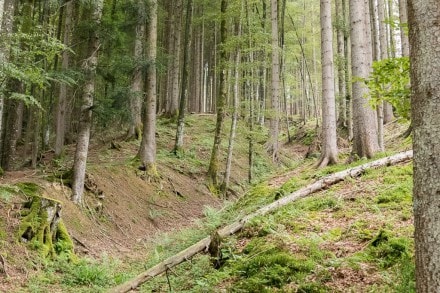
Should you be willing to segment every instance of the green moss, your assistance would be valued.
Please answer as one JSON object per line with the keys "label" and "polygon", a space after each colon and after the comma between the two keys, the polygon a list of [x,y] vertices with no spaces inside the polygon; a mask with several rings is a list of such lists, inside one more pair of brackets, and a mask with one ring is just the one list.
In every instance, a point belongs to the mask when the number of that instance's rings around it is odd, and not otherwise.
{"label": "green moss", "polygon": [[297,202],[298,203],[294,206],[300,209],[306,211],[320,211],[329,209],[333,210],[337,210],[340,208],[340,204],[337,199],[336,199],[332,197],[326,197],[318,198],[310,197]]}
{"label": "green moss", "polygon": [[272,250],[276,248],[276,244],[266,240],[266,239],[262,237],[257,237],[259,238],[253,238],[246,246],[243,250],[244,255],[245,254],[255,254]]}
{"label": "green moss", "polygon": [[13,195],[18,193],[20,191],[18,187],[14,185],[4,184],[2,185],[0,185],[0,199],[5,200],[3,201],[9,202]]}
{"label": "green moss", "polygon": [[290,179],[285,183],[282,186],[278,191],[284,195],[290,193],[291,193],[297,190],[302,186],[306,185],[306,181],[301,179],[298,177],[294,177]]}
{"label": "green moss", "polygon": [[378,262],[381,267],[387,268],[399,263],[403,257],[408,257],[410,250],[410,242],[408,238],[398,237],[393,236],[392,232],[387,230],[381,230],[379,233],[371,243],[368,249],[368,252],[376,262]]}
{"label": "green moss", "polygon": [[286,252],[277,248],[273,248],[261,254],[252,256],[247,260],[243,261],[237,268],[237,272],[241,278],[234,286],[234,289],[242,290],[245,292],[270,292],[269,289],[274,288],[280,288],[284,285],[293,281],[297,282],[301,282],[307,274],[311,272],[314,267],[314,263],[310,261],[306,261],[298,259]]}
{"label": "green moss", "polygon": [[35,196],[39,194],[40,188],[37,184],[33,183],[19,183],[15,185],[19,188],[20,192],[21,191],[25,194],[29,196]]}
{"label": "green moss", "polygon": [[28,243],[30,247],[38,251],[42,257],[46,258],[47,257],[52,258],[58,255],[64,254],[73,255],[73,244],[61,219],[59,220],[54,231],[51,230],[52,218],[48,219],[48,210],[51,213],[55,213],[60,203],[57,201],[37,196],[33,196],[28,205],[28,210],[23,212],[23,217],[20,223],[18,231],[18,236],[19,240]]}
{"label": "green moss", "polygon": [[57,230],[55,236],[56,241],[54,247],[55,251],[57,255],[62,255],[66,254],[73,257],[73,253],[74,245],[72,240],[68,233],[67,229],[64,223],[61,219],[58,223]]}
{"label": "green moss", "polygon": [[397,273],[398,279],[396,283],[394,288],[395,292],[402,292],[409,293],[416,292],[415,287],[415,263],[412,257],[408,255],[404,255],[400,260],[397,267]]}
{"label": "green moss", "polygon": [[69,170],[59,171],[57,172],[52,175],[47,177],[48,180],[51,181],[56,182],[61,181],[62,183],[63,184],[70,187],[73,179],[73,169],[67,169]]}
{"label": "green moss", "polygon": [[0,249],[3,246],[4,242],[5,241],[7,237],[6,226],[4,220],[5,219],[0,219]]}

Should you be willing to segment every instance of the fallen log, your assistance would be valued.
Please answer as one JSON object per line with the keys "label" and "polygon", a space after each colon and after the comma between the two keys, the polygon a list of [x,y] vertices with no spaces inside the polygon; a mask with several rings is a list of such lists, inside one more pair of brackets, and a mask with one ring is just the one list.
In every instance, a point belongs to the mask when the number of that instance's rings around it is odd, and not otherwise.
{"label": "fallen log", "polygon": [[[234,234],[243,228],[247,222],[258,216],[264,215],[270,212],[316,192],[327,188],[343,180],[348,177],[354,178],[360,176],[365,170],[384,166],[389,166],[412,159],[413,154],[412,150],[384,158],[329,175],[303,188],[277,200],[270,204],[265,206],[233,223],[218,230],[217,232],[220,237],[225,237]],[[169,269],[187,260],[199,252],[207,250],[211,241],[211,237],[209,236],[175,255],[170,257],[132,279],[116,287],[109,290],[110,293],[124,293],[134,289],[152,278],[165,272]]]}

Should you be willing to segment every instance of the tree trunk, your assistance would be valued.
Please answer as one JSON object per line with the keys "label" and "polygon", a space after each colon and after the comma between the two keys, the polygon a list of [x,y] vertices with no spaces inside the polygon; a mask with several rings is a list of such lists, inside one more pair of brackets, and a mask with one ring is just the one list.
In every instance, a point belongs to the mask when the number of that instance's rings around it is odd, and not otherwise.
{"label": "tree trunk", "polygon": [[[236,132],[238,116],[239,106],[239,91],[240,93],[239,84],[240,86],[239,78],[240,76],[239,67],[241,59],[241,48],[237,48],[235,60],[234,77],[233,100],[233,109],[232,120],[229,139],[226,168],[225,173],[224,180],[222,186],[222,190],[224,195],[226,196],[229,185],[231,170],[232,161],[233,153],[233,148],[235,141]],[[241,9],[237,35],[240,39],[242,26],[243,5]]]}
{"label": "tree trunk", "polygon": [[405,27],[406,29],[408,21],[407,10],[407,0],[399,0],[399,10],[400,28],[401,46],[402,56],[406,56],[405,57],[409,56],[409,42],[407,33]]}
{"label": "tree trunk", "polygon": [[149,65],[147,69],[145,105],[145,111],[143,135],[139,153],[141,161],[148,177],[157,178],[156,159],[156,139],[155,135],[156,129],[156,87],[157,89],[156,74],[157,36],[157,0],[149,0],[148,7],[148,22],[147,33],[148,47],[146,57],[149,61]]}
{"label": "tree trunk", "polygon": [[331,0],[320,0],[321,42],[322,77],[322,133],[323,139],[321,156],[318,163],[319,167],[323,167],[337,162],[338,151],[337,146],[336,121],[335,95],[334,84],[334,80],[333,45],[333,35],[331,13]]}
{"label": "tree trunk", "polygon": [[[344,33],[344,59],[345,73],[346,97],[345,95],[346,102],[347,118],[348,138],[350,142],[353,138],[353,103],[352,86],[351,79],[352,75],[351,68],[351,48],[349,40],[350,34],[347,30]],[[342,8],[344,23],[348,24],[344,27],[348,26],[349,21],[349,17],[347,15],[347,4],[346,0],[342,0]]]}
{"label": "tree trunk", "polygon": [[[23,113],[24,109],[24,105],[23,101],[13,100],[7,100],[7,107],[6,128],[5,126],[6,132],[4,138],[4,147],[2,157],[2,165],[5,170],[13,170],[16,157],[17,144],[21,134],[22,130]],[[17,87],[18,92],[23,93],[24,89],[22,84],[18,83]]]}
{"label": "tree trunk", "polygon": [[346,89],[346,84],[345,74],[346,68],[345,64],[346,64],[344,53],[345,48],[344,41],[344,32],[346,21],[343,16],[343,9],[345,9],[342,5],[342,0],[335,0],[336,8],[335,10],[336,14],[336,20],[337,42],[337,52],[338,60],[337,64],[338,76],[338,98],[339,104],[338,127],[346,129],[347,125],[347,112]]}
{"label": "tree trunk", "polygon": [[85,81],[82,98],[82,102],[77,140],[76,150],[74,158],[72,190],[72,200],[79,205],[82,201],[84,189],[84,184],[87,158],[90,135],[93,102],[93,98],[95,94],[95,88],[96,70],[98,63],[98,52],[100,48],[100,40],[96,30],[100,27],[103,5],[103,0],[95,0],[91,17],[95,26],[89,37],[88,58],[84,60],[82,66],[85,76]]}
{"label": "tree trunk", "polygon": [[[368,100],[364,97],[368,96],[368,90],[360,80],[353,82],[353,149],[353,153],[360,157],[364,157],[371,158],[379,149],[375,116],[373,109],[369,106]],[[356,78],[368,79],[370,73],[372,56],[371,49],[371,41],[369,19],[369,11],[367,2],[364,0],[350,0],[349,5],[350,11],[352,59],[352,75]]]}
{"label": "tree trunk", "polygon": [[[167,110],[168,116],[172,117],[176,117],[178,113],[179,106],[179,82],[181,69],[181,54],[182,34],[181,30],[182,18],[182,0],[177,0],[174,12],[175,13],[174,36],[174,45],[172,59],[172,87],[170,101],[170,105]],[[180,84],[181,88],[184,84]],[[184,41],[187,42],[187,40]]]}
{"label": "tree trunk", "polygon": [[3,22],[3,16],[5,4],[5,0],[0,0],[0,32],[1,30],[3,25],[2,20]]}
{"label": "tree trunk", "polygon": [[[373,61],[377,61],[381,59],[386,59],[387,52],[386,45],[386,33],[384,29],[385,25],[383,17],[384,17],[384,13],[383,0],[377,0],[377,6],[373,4],[375,4],[375,0],[370,0],[370,11],[372,23],[373,32],[373,42],[374,46]],[[378,141],[379,149],[384,152],[384,103],[379,96],[374,97],[379,101],[376,107],[377,121]]]}
{"label": "tree trunk", "polygon": [[275,162],[278,160],[279,138],[279,110],[280,88],[280,62],[279,53],[280,49],[279,44],[278,17],[278,0],[271,0],[271,73],[271,93],[269,122],[270,124],[268,144],[267,148],[272,157],[272,161]]}
{"label": "tree trunk", "polygon": [[146,29],[145,25],[146,21],[146,14],[147,12],[144,0],[138,0],[137,6],[139,10],[138,12],[137,19],[134,48],[133,56],[136,66],[133,73],[131,85],[130,100],[130,113],[131,121],[127,137],[129,139],[133,138],[137,139],[141,139],[142,123],[141,113],[142,109],[142,99],[144,95],[143,90],[143,81],[142,64],[144,57],[144,50]]}
{"label": "tree trunk", "polygon": [[186,15],[185,30],[185,43],[183,55],[183,61],[182,80],[180,88],[180,97],[178,118],[176,135],[175,144],[173,152],[177,153],[181,151],[183,147],[184,129],[184,125],[185,113],[187,101],[188,78],[189,56],[191,46],[191,42],[192,28],[191,29],[193,6],[193,0],[188,0],[187,5]]}
{"label": "tree trunk", "polygon": [[219,76],[220,88],[220,93],[216,103],[217,113],[216,127],[214,135],[214,141],[210,161],[208,172],[208,175],[213,185],[216,186],[219,184],[217,178],[219,166],[219,154],[220,146],[222,138],[221,132],[223,127],[223,123],[225,114],[225,109],[227,97],[227,87],[226,64],[228,60],[226,51],[224,47],[226,43],[227,39],[227,26],[226,13],[228,2],[227,0],[221,0],[221,10],[220,45],[222,48],[220,52],[220,56],[221,68]]}
{"label": "tree trunk", "polygon": [[[387,26],[385,22],[386,20],[386,6],[384,0],[378,0],[378,9],[379,25],[380,51],[380,59],[383,60],[391,57],[388,44],[387,37]],[[384,102],[382,108],[383,106],[383,115],[382,124],[386,124],[392,121],[394,118],[392,107],[388,102]],[[380,147],[383,149],[383,146]]]}
{"label": "tree trunk", "polygon": [[[256,75],[255,71],[257,70],[255,68],[251,68],[248,73],[248,78],[246,81],[246,92],[248,93],[249,101],[249,112],[248,125],[249,129],[248,142],[248,182],[251,183],[253,178],[254,144],[254,139],[253,135],[254,127],[254,103],[256,94],[258,91],[258,83],[254,81]],[[246,17],[248,33],[249,37],[248,43],[249,57],[249,61],[252,65],[254,62],[254,53],[252,50],[252,31],[250,23],[250,12],[247,0],[245,0],[244,5],[246,13]]]}
{"label": "tree trunk", "polygon": [[440,70],[440,52],[439,47],[440,25],[440,8],[438,0],[408,0],[408,11],[412,91],[411,104],[413,135],[414,163],[414,206],[416,277],[416,292],[440,292],[440,251],[438,247],[440,240],[440,224],[439,220],[440,210],[440,180],[438,180],[440,172],[440,81],[438,77]]}
{"label": "tree trunk", "polygon": [[[10,47],[8,39],[9,39],[12,33],[13,26],[13,22],[15,11],[16,6],[15,0],[4,0],[1,4],[2,13],[1,14],[2,19],[1,20],[0,37],[2,40],[0,43],[0,64],[3,64],[9,62],[10,52]],[[5,77],[0,71],[0,82],[3,84],[0,88],[0,160],[3,156],[4,146],[4,133],[5,129],[4,125],[5,105],[4,86],[6,83]],[[4,167],[2,162],[0,162],[2,167]]]}
{"label": "tree trunk", "polygon": [[[67,97],[68,88],[67,84],[61,82],[59,90],[59,95],[56,107],[56,117],[55,150],[55,156],[59,156],[62,154],[64,146],[66,125]],[[73,28],[72,22],[73,16],[73,1],[68,1],[65,5],[63,9],[65,9],[64,35],[63,40],[64,45],[70,46],[71,40],[71,36]],[[61,67],[62,71],[66,71],[69,69],[70,57],[71,52],[64,50],[62,54],[62,62]]]}
{"label": "tree trunk", "polygon": [[[387,24],[388,32],[389,44],[388,42],[389,52],[389,57],[391,58],[395,58],[396,56],[396,52],[394,30],[394,26],[389,24]],[[388,12],[388,18],[389,20],[393,20],[394,16],[393,7],[393,1],[395,0],[386,0],[388,1],[384,4],[387,6],[386,12]]]}

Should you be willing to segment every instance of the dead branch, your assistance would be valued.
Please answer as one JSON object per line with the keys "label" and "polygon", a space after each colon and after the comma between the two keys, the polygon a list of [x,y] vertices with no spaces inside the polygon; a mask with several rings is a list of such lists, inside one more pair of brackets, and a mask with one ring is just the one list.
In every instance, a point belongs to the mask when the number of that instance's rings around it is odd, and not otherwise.
{"label": "dead branch", "polygon": [[[233,234],[242,229],[247,222],[258,216],[264,215],[270,212],[316,192],[324,189],[343,180],[348,177],[354,178],[363,174],[365,170],[385,166],[389,166],[412,159],[413,154],[412,150],[384,158],[329,175],[303,188],[277,200],[270,204],[263,207],[233,223],[224,227],[216,232],[221,237],[225,237]],[[134,289],[152,278],[165,272],[169,269],[183,262],[198,253],[207,250],[211,241],[211,237],[209,236],[171,257],[140,274],[137,277],[109,290],[110,293],[124,293]]]}

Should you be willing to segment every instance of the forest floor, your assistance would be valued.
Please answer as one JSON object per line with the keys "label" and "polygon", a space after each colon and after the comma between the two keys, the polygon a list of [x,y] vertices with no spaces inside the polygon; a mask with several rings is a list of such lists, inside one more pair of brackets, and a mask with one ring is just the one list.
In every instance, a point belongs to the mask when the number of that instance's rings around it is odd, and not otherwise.
{"label": "forest floor", "polygon": [[[215,115],[189,115],[186,122],[185,152],[176,157],[171,151],[173,147],[175,131],[175,124],[167,119],[159,120],[157,134],[158,150],[157,159],[160,178],[152,183],[145,179],[142,171],[138,170],[139,163],[135,158],[139,141],[125,141],[122,133],[116,134],[112,137],[100,136],[98,132],[91,144],[87,170],[86,190],[83,206],[79,207],[70,201],[70,180],[68,171],[72,165],[74,145],[67,146],[65,157],[54,160],[52,151],[45,153],[37,169],[19,167],[17,171],[6,172],[0,179],[0,254],[5,272],[0,274],[0,292],[11,292],[28,287],[28,280],[45,270],[46,263],[20,243],[17,233],[22,208],[29,199],[20,188],[26,188],[26,184],[36,184],[40,187],[38,193],[43,196],[55,199],[62,203],[62,217],[75,244],[75,251],[78,255],[97,260],[110,256],[115,259],[123,259],[128,262],[145,258],[150,253],[145,248],[168,232],[177,231],[194,225],[196,220],[203,217],[207,210],[220,208],[224,202],[218,195],[212,194],[206,178],[213,138],[212,134],[215,127]],[[237,138],[232,169],[231,184],[227,197],[234,199],[248,188],[247,139],[243,136]],[[271,163],[264,150],[264,145],[256,144],[256,150],[254,175],[256,181],[273,173],[277,167]],[[286,145],[282,151],[282,156],[286,162],[288,157],[302,158],[307,147],[297,145]],[[22,152],[17,160],[17,166],[23,165],[22,158],[26,156]],[[227,149],[226,127],[223,148]]]}
{"label": "forest floor", "polygon": [[[63,159],[54,160],[49,152],[36,170],[23,170],[6,173],[0,180],[0,250],[2,267],[6,270],[0,276],[0,292],[97,292],[126,280],[163,258],[207,235],[214,229],[273,200],[273,194],[290,192],[325,174],[334,171],[334,167],[318,171],[314,169],[315,159],[304,159],[307,153],[315,155],[315,134],[312,128],[305,129],[298,127],[292,130],[295,142],[282,145],[280,165],[273,165],[266,154],[263,144],[257,144],[253,188],[247,182],[248,165],[246,136],[239,137],[235,149],[231,187],[226,200],[212,193],[206,179],[206,175],[212,143],[211,133],[215,126],[215,117],[207,115],[191,115],[187,121],[185,142],[186,151],[178,157],[170,153],[174,140],[174,123],[163,119],[159,121],[157,134],[158,144],[158,164],[160,179],[149,183],[137,168],[139,163],[134,159],[138,142],[106,137],[98,137],[91,146],[88,168],[87,193],[82,207],[75,206],[70,200],[69,178],[62,178],[72,163],[73,146],[69,147]],[[365,182],[349,182],[341,184],[336,200],[327,199],[332,190],[316,196],[317,202],[325,202],[312,210],[313,216],[281,215],[289,219],[287,224],[270,215],[270,223],[260,220],[246,228],[239,236],[230,238],[222,249],[230,256],[222,270],[215,270],[209,266],[209,258],[201,256],[194,260],[195,265],[185,264],[176,269],[174,280],[158,279],[142,288],[143,292],[166,292],[171,285],[175,291],[198,292],[229,290],[240,292],[257,292],[282,290],[296,292],[298,288],[295,282],[267,284],[243,284],[242,277],[236,271],[250,268],[240,267],[230,259],[249,258],[249,253],[263,254],[272,251],[299,255],[303,249],[297,242],[286,241],[286,237],[297,232],[303,233],[299,238],[316,240],[312,245],[315,249],[327,251],[332,255],[351,255],[364,248],[383,231],[388,234],[393,228],[384,222],[385,212],[379,218],[373,214],[351,213],[353,217],[342,216],[334,217],[333,213],[345,207],[356,210],[357,198],[364,198],[361,205],[366,206],[369,197],[374,202],[377,194],[369,189],[380,190],[385,172]],[[54,262],[42,259],[20,242],[17,233],[21,209],[26,199],[22,192],[10,192],[12,186],[19,186],[25,183],[34,183],[40,186],[39,194],[62,201],[62,217],[75,244],[75,251],[81,258],[75,265],[61,259]],[[365,285],[378,286],[387,283],[376,276],[380,270],[368,271],[363,275],[351,268],[343,267],[326,276],[335,283],[326,282],[322,287],[342,291],[346,288],[361,288]],[[387,128],[387,143],[390,153],[409,148],[409,142],[398,137],[406,127],[393,122]],[[341,237],[358,222],[368,216],[376,227],[367,224],[359,225],[367,234],[360,243]],[[399,224],[411,230],[411,216],[405,208],[405,220]],[[316,239],[323,237],[319,232],[330,233],[333,242],[321,242]],[[262,242],[273,245],[254,252],[251,245],[265,247]],[[308,276],[315,284],[319,273]],[[267,280],[266,276],[255,276],[256,279]],[[341,154],[342,162],[348,154]],[[280,279],[284,272],[277,272]],[[253,281],[253,275],[245,278]],[[299,220],[293,224],[292,217]],[[336,168],[347,168],[342,164]],[[256,291],[249,291],[251,285]],[[227,147],[225,138],[223,148]]]}

